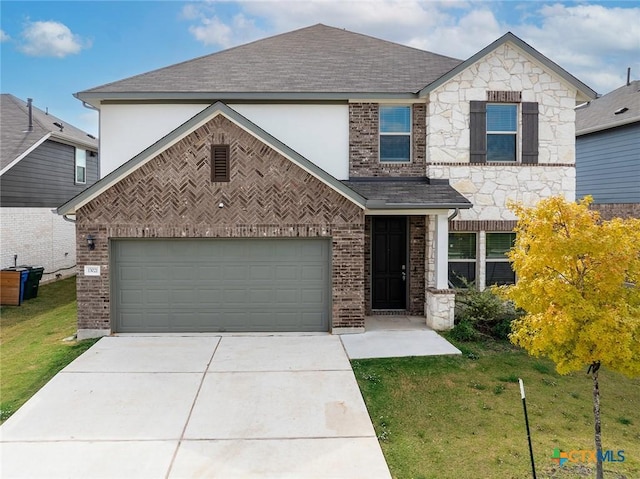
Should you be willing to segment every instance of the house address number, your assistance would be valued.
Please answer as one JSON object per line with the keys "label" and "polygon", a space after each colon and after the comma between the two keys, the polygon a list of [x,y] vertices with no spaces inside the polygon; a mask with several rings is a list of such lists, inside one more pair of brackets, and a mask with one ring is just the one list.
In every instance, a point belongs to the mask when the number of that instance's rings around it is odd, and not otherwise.
{"label": "house address number", "polygon": [[101,267],[98,265],[85,265],[84,268],[84,275],[87,276],[100,276],[100,271]]}

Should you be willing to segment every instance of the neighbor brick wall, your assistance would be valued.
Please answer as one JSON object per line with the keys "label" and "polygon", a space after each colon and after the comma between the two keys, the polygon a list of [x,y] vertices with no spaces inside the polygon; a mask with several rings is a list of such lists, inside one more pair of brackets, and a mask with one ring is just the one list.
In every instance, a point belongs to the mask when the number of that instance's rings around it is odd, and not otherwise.
{"label": "neighbor brick wall", "polygon": [[602,219],[609,220],[615,217],[624,218],[640,218],[640,203],[614,203],[610,204],[592,204],[590,208],[599,211]]}
{"label": "neighbor brick wall", "polygon": [[[131,174],[80,209],[77,214],[78,265],[81,272],[85,264],[102,265],[102,277],[78,276],[78,329],[110,329],[109,292],[109,259],[108,242],[110,238],[323,237],[332,237],[332,327],[364,327],[364,214],[363,210],[224,117],[217,116]],[[209,151],[211,143],[231,145],[231,177],[229,183],[210,183]],[[85,238],[87,233],[96,237],[96,250],[88,251]],[[225,208],[217,208],[220,202],[225,204]]]}
{"label": "neighbor brick wall", "polygon": [[426,148],[426,104],[412,104],[412,163],[403,164],[379,163],[379,105],[375,103],[350,103],[349,108],[349,177],[426,177],[426,164],[425,160]]}

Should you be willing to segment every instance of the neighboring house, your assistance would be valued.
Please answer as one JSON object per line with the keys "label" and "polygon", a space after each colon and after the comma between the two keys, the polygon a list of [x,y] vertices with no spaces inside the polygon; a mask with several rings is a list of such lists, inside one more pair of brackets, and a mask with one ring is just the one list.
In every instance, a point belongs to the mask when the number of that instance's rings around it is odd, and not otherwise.
{"label": "neighboring house", "polygon": [[640,217],[640,81],[635,80],[576,109],[576,186],[578,199],[590,194],[594,200],[593,207],[599,211],[604,219],[615,217]]}
{"label": "neighboring house", "polygon": [[75,226],[56,213],[55,208],[79,193],[98,179],[98,141],[92,136],[33,106],[31,100],[23,101],[10,94],[1,94],[0,99],[0,234],[1,268],[19,265],[41,266],[45,268],[43,281],[75,274],[76,255]]}
{"label": "neighboring house", "polygon": [[[455,291],[448,286],[465,276],[481,285],[514,279],[503,252],[510,246],[515,217],[504,207],[510,198],[531,205],[543,197],[560,193],[573,200],[575,192],[575,105],[596,97],[592,90],[509,32],[465,62],[320,24],[259,41],[78,93],[76,97],[100,110],[102,180],[58,209],[61,214],[76,214],[79,266],[98,266],[78,279],[79,337],[121,332],[204,331],[331,331],[335,333],[363,332],[366,314],[407,314],[425,316],[428,325],[441,330],[452,327]],[[93,251],[84,243],[89,234],[97,240]]]}

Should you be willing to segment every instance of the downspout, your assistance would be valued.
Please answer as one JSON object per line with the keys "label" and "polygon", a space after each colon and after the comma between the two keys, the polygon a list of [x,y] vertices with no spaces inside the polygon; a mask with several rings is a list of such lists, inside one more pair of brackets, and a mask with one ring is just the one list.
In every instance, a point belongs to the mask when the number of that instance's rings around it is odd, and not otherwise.
{"label": "downspout", "polygon": [[454,212],[448,217],[448,221],[450,221],[454,219],[454,218],[458,216],[459,212],[459,208],[455,208]]}
{"label": "downspout", "polygon": [[66,214],[64,215],[62,215],[62,216],[64,220],[74,224],[78,221],[75,219],[68,218]]}

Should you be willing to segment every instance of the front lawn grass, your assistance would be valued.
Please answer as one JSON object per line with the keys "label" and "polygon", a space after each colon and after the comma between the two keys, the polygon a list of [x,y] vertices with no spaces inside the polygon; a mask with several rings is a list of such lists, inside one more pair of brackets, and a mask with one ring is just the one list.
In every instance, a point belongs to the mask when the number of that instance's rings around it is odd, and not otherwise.
{"label": "front lawn grass", "polygon": [[95,340],[78,341],[65,339],[74,335],[76,330],[76,300],[75,277],[39,286],[38,297],[26,301],[20,306],[0,306],[0,422],[3,422],[58,372],[93,344]]}
{"label": "front lawn grass", "polygon": [[[573,450],[593,450],[592,380],[583,372],[560,377],[550,361],[533,358],[506,342],[480,342],[476,343],[455,343],[464,355],[361,360],[351,361],[386,459],[394,478],[401,479],[532,478],[531,469],[518,377],[525,383],[529,419],[538,478],[595,477],[593,463],[567,463],[561,468],[551,458],[554,448],[567,452]],[[600,379],[603,437],[603,449],[624,450],[624,462],[604,462],[605,478],[628,479],[640,477],[640,378],[632,379],[601,369]]]}

